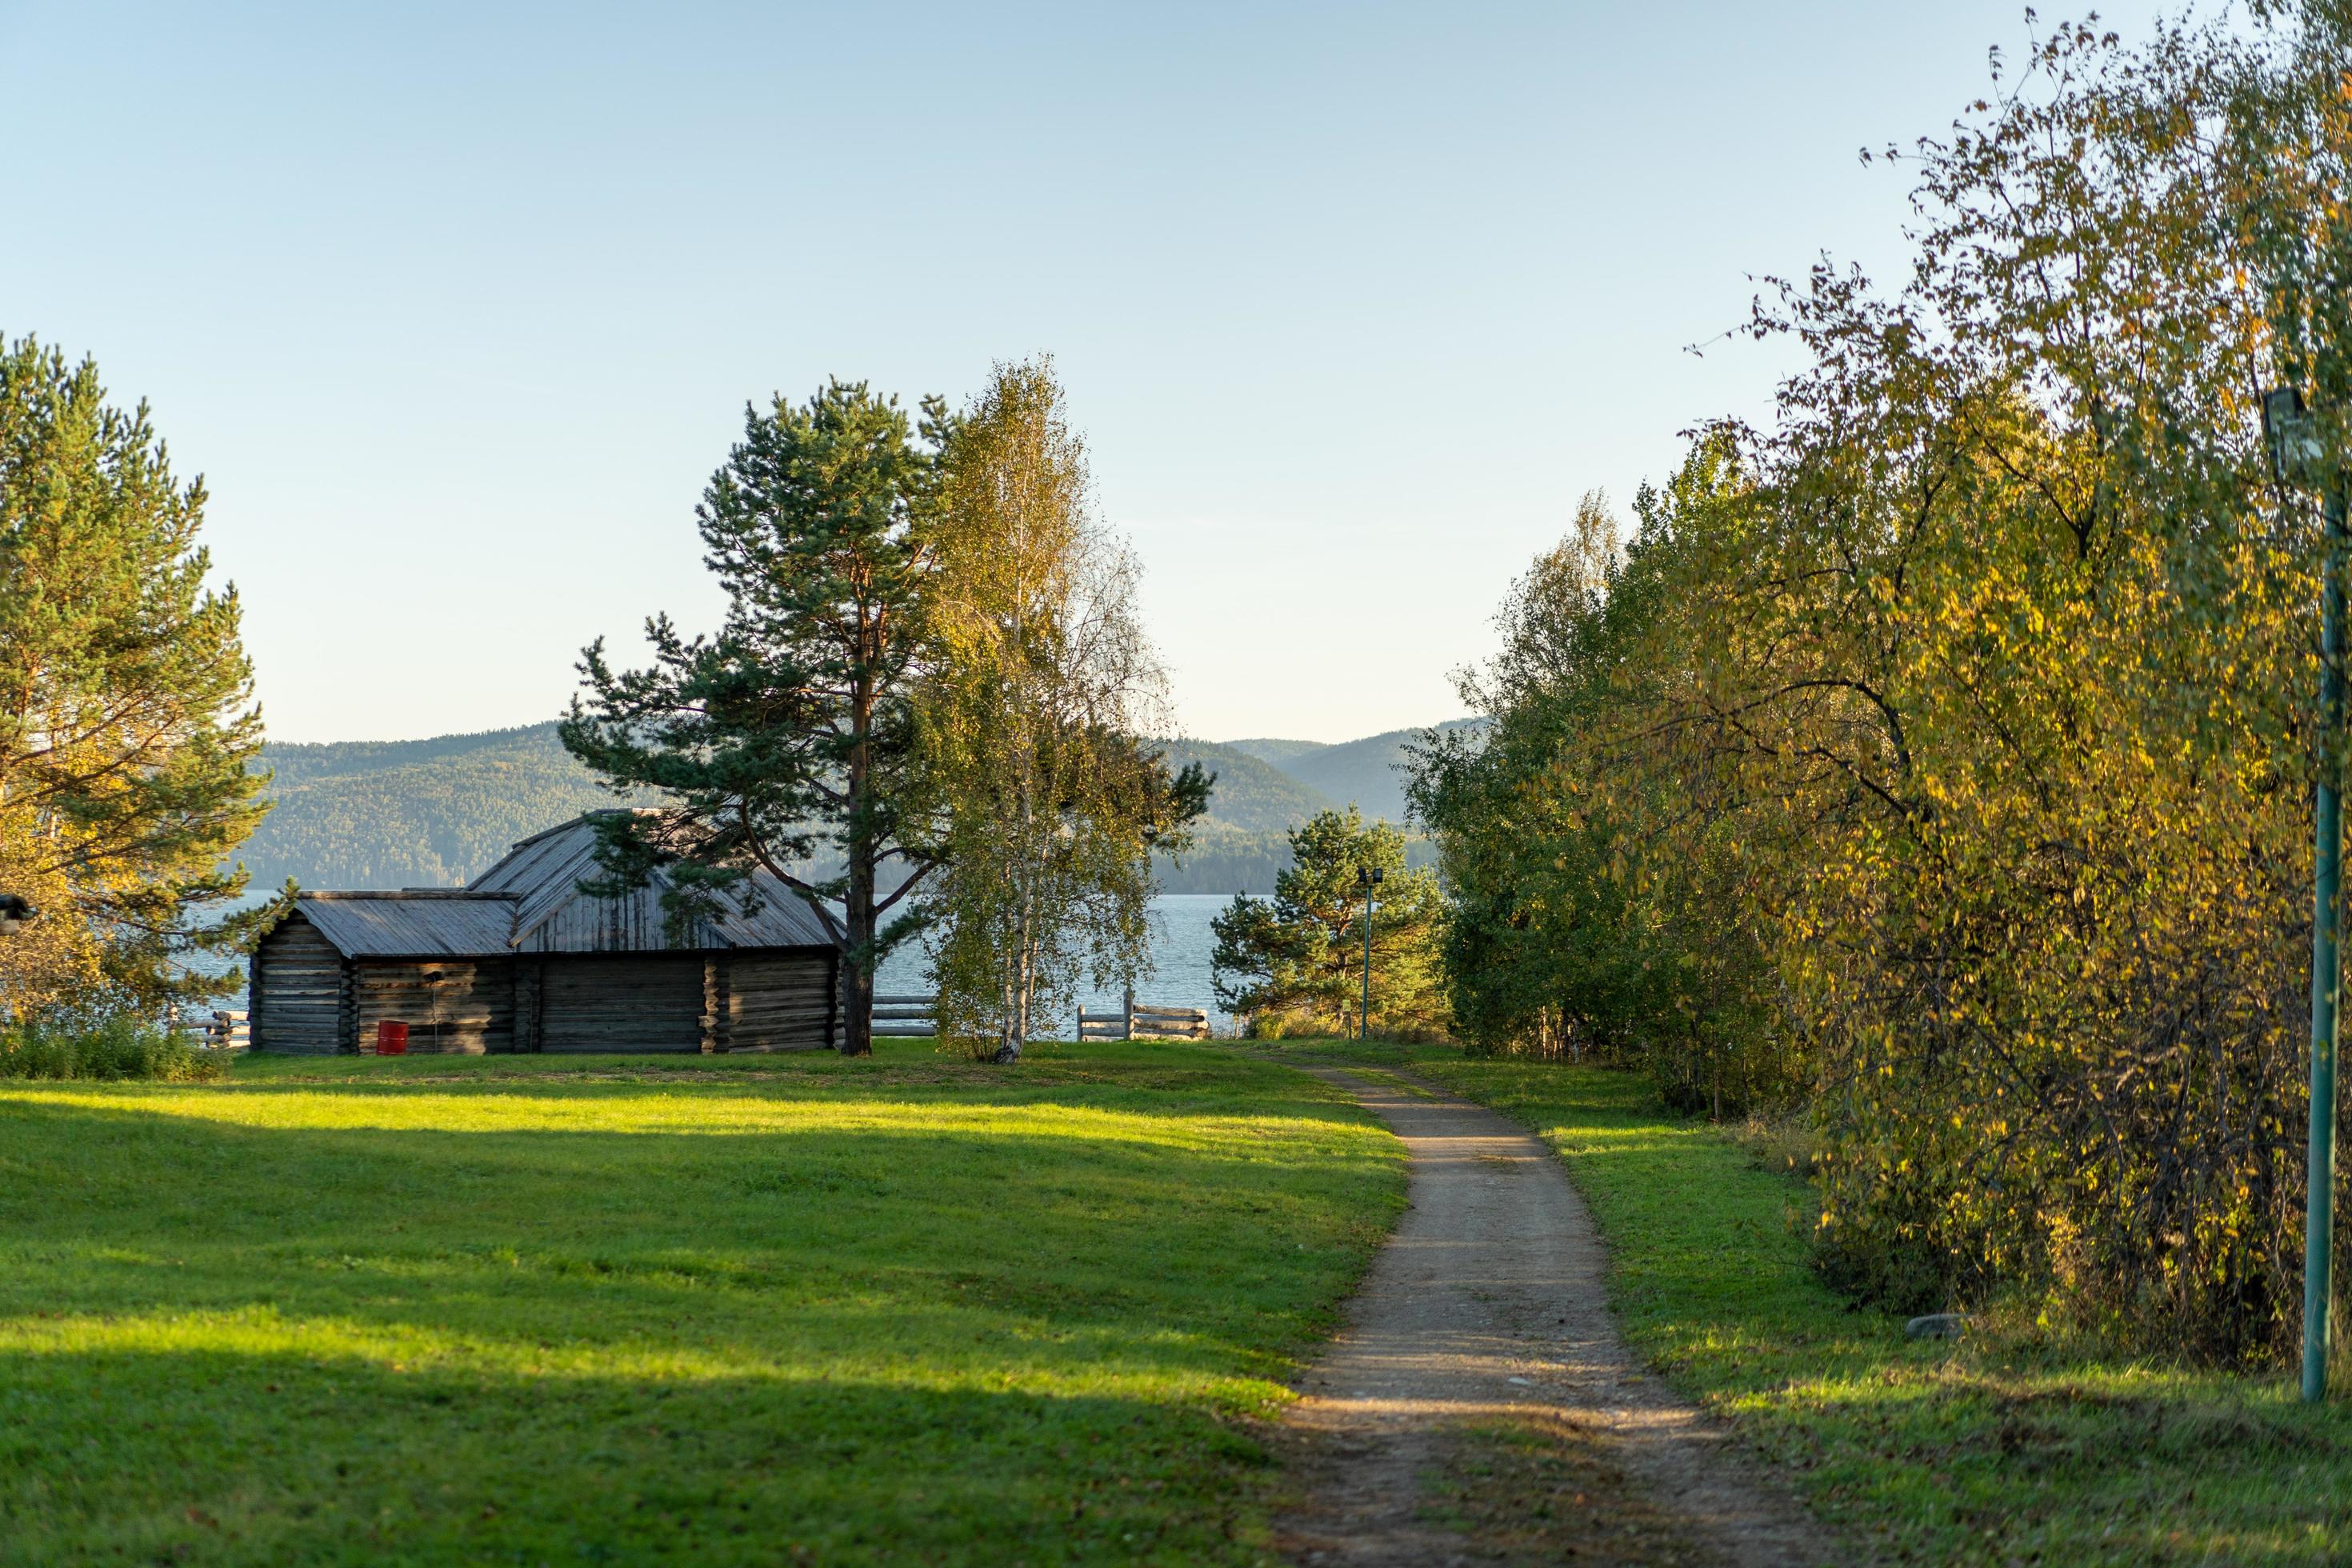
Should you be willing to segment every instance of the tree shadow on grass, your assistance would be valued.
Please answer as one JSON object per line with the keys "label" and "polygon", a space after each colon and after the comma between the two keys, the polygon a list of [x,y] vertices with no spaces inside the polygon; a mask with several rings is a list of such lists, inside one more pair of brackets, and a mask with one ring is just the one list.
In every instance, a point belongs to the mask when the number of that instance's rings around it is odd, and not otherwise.
{"label": "tree shadow on grass", "polygon": [[918,1388],[885,1383],[765,1379],[652,1380],[551,1373],[509,1378],[271,1353],[0,1354],[0,1562],[48,1563],[103,1558],[179,1563],[788,1562],[1240,1562],[1263,1525],[1264,1454],[1250,1437],[1200,1411],[1132,1399]]}
{"label": "tree shadow on grass", "polygon": [[1379,1140],[1318,1121],[1279,1160],[1237,1131],[1202,1144],[955,1125],[757,1128],[730,1134],[256,1125],[76,1097],[0,1098],[0,1562],[129,1553],[146,1561],[786,1561],[796,1541],[825,1561],[892,1551],[911,1561],[1068,1561],[1212,1560],[1257,1526],[1252,1450],[1214,1413],[1254,1408],[1332,1318],[1391,1215],[1396,1167]]}
{"label": "tree shadow on grass", "polygon": [[[460,1266],[502,1268],[501,1291],[523,1278],[640,1283],[668,1291],[727,1284],[821,1300],[824,1286],[880,1291],[908,1302],[954,1300],[992,1276],[1017,1295],[1044,1291],[1063,1318],[1085,1321],[1093,1294],[1116,1316],[1154,1298],[1195,1317],[1204,1286],[1220,1294],[1263,1282],[1273,1289],[1258,1311],[1285,1305],[1282,1276],[1302,1275],[1296,1254],[1349,1245],[1366,1218],[1387,1218],[1374,1197],[1392,1173],[1370,1139],[1268,1159],[1255,1139],[1196,1150],[1089,1129],[1033,1134],[988,1126],[751,1128],[719,1138],[678,1130],[626,1133],[538,1126],[513,1131],[257,1126],[31,1099],[0,1100],[0,1133],[16,1177],[0,1194],[0,1228],[18,1248],[56,1248],[110,1277],[94,1300],[191,1301],[200,1280],[226,1268],[241,1301],[276,1275],[275,1300],[299,1295],[304,1263],[417,1276]],[[20,1271],[0,1298],[20,1300],[41,1281]],[[49,1288],[81,1297],[59,1272]],[[141,1260],[167,1253],[162,1275]]]}

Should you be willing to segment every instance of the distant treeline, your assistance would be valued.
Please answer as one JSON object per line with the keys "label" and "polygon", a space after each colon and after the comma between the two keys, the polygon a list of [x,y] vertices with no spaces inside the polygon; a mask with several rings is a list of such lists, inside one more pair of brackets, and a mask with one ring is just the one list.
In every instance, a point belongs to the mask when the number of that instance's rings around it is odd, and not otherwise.
{"label": "distant treeline", "polygon": [[458,885],[493,863],[515,841],[581,814],[621,804],[562,750],[550,725],[409,742],[268,747],[276,806],[241,852],[257,889],[277,887],[292,876],[307,888],[377,889]]}
{"label": "distant treeline", "polygon": [[[1200,835],[1193,849],[1178,864],[1162,859],[1158,868],[1164,892],[1270,895],[1277,874],[1292,864],[1292,854],[1286,832],[1248,833],[1213,828]],[[1436,863],[1435,847],[1424,838],[1414,837],[1405,840],[1406,865],[1416,868]]]}
{"label": "distant treeline", "polygon": [[[504,731],[404,742],[271,745],[265,754],[277,805],[240,852],[257,889],[279,887],[289,876],[311,889],[457,886],[492,864],[514,841],[588,811],[621,804],[562,749],[551,722]],[[1285,830],[1333,804],[1333,797],[1286,770],[1344,754],[1366,793],[1392,794],[1387,757],[1407,731],[1337,747],[1257,742],[1238,746],[1187,740],[1165,743],[1172,765],[1196,762],[1218,775],[1207,821],[1181,865],[1162,860],[1160,868],[1166,891],[1189,893],[1271,892],[1276,874],[1289,862]],[[1300,752],[1279,766],[1244,748],[1286,745]],[[1430,848],[1416,838],[1407,847],[1412,865],[1427,863]]]}

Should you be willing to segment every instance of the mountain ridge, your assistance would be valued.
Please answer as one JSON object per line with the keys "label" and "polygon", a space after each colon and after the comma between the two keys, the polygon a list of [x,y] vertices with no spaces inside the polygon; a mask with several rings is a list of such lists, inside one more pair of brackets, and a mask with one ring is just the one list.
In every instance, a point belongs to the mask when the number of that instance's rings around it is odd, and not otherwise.
{"label": "mountain ridge", "polygon": [[[459,885],[494,861],[512,842],[583,812],[651,798],[614,794],[562,749],[554,720],[536,724],[399,741],[271,743],[263,752],[277,805],[239,854],[258,891],[294,879],[304,887],[361,889]],[[1386,769],[1422,731],[1402,730],[1337,744],[1259,738],[1226,743],[1183,737],[1160,742],[1174,767],[1195,762],[1218,775],[1210,811],[1183,865],[1162,866],[1163,880],[1171,891],[1265,891],[1286,857],[1285,832],[1318,811],[1355,801],[1370,815],[1402,819],[1402,784]]]}
{"label": "mountain ridge", "polygon": [[1444,734],[1466,728],[1484,729],[1486,720],[1462,717],[1424,727],[1401,729],[1317,748],[1284,768],[1286,773],[1339,803],[1355,802],[1364,814],[1404,825],[1408,815],[1404,792],[1406,751],[1432,729]]}

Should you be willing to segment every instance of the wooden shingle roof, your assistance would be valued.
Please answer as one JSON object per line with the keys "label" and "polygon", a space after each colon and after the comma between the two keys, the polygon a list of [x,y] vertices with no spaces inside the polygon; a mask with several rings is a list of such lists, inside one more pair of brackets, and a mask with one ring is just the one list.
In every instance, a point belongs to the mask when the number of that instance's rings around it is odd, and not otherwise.
{"label": "wooden shingle roof", "polygon": [[[663,947],[661,899],[670,883],[658,868],[646,889],[621,900],[594,899],[577,891],[580,880],[595,876],[595,814],[586,815],[520,841],[503,858],[468,885],[467,891],[513,897],[518,902],[513,942],[520,950],[551,952],[633,950]],[[763,870],[751,877],[751,894],[733,912],[707,923],[696,932],[695,947],[782,947],[831,945],[821,922],[798,895]]]}
{"label": "wooden shingle roof", "polygon": [[514,900],[456,890],[426,892],[304,892],[298,899],[298,910],[345,957],[475,957],[505,953],[514,927]]}
{"label": "wooden shingle roof", "polygon": [[615,899],[583,893],[578,883],[597,874],[593,813],[521,840],[464,889],[300,893],[299,910],[346,957],[493,957],[517,952],[612,952],[831,946],[820,920],[798,896],[765,871],[753,874],[753,893],[728,915],[700,923],[683,943],[669,942],[661,901],[668,879],[657,870],[646,889]]}

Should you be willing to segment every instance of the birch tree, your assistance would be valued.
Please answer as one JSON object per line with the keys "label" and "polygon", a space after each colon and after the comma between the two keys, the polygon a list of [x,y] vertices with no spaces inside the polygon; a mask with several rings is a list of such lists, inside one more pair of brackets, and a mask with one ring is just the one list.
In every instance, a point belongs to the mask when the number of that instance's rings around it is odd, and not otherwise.
{"label": "birch tree", "polygon": [[932,542],[937,568],[928,617],[934,676],[919,707],[919,746],[943,853],[927,903],[940,1034],[988,1060],[1013,1062],[1043,1022],[1072,1006],[1081,977],[1131,980],[1147,967],[1153,851],[1181,848],[1212,782],[1195,764],[1174,775],[1143,736],[1165,715],[1164,678],[1138,615],[1136,561],[1095,512],[1084,444],[1070,426],[1049,359],[998,368],[989,387],[950,428]]}
{"label": "birch tree", "polygon": [[2317,597],[2330,552],[2311,497],[2278,484],[2262,440],[2259,391],[2287,383],[2313,403],[2337,486],[2352,440],[2352,228],[2342,197],[2352,160],[2352,6],[2266,7],[2263,26],[2169,26],[2137,49],[2087,26],[2056,28],[1996,93],[1915,150],[1917,263],[1892,294],[1825,263],[1765,303],[1757,326],[1804,351],[1769,427],[1708,426],[1667,489],[1645,496],[1625,567],[1525,642],[1537,679],[1496,681],[1496,730],[1477,758],[1434,753],[1415,798],[1443,845],[1453,904],[1457,1012],[1480,1045],[1542,1048],[1548,1017],[1565,1016],[1696,1103],[1803,1098],[1819,1143],[1816,1263],[1842,1289],[1905,1310],[1996,1302],[2057,1332],[2091,1331],[2164,1352],[2248,1361],[2292,1349],[2300,1336],[2315,775],[2342,762],[2315,731]]}

